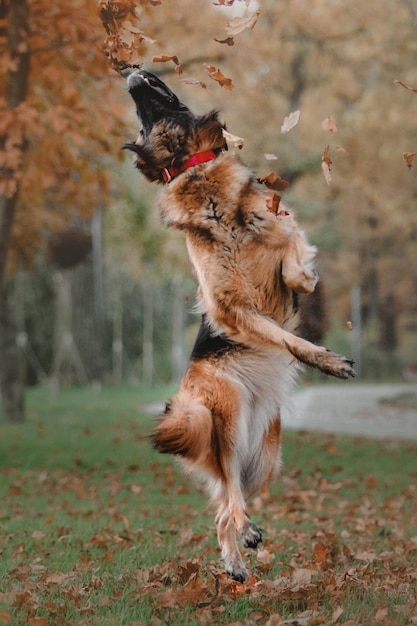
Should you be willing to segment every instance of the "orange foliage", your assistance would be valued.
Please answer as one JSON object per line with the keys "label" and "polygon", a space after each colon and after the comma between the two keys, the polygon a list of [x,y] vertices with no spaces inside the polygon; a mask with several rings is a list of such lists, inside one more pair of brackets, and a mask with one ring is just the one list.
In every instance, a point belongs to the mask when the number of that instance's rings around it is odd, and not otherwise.
{"label": "orange foliage", "polygon": [[104,205],[109,194],[109,167],[103,163],[110,155],[119,158],[119,146],[123,140],[120,127],[125,112],[118,102],[120,95],[112,101],[111,93],[117,77],[109,72],[105,56],[102,49],[103,31],[96,14],[94,3],[51,3],[47,0],[30,0],[30,35],[24,44],[30,55],[29,89],[26,99],[17,107],[7,110],[7,85],[16,79],[14,61],[10,56],[5,40],[0,41],[0,135],[6,138],[0,153],[0,167],[5,168],[0,178],[0,193],[11,197],[19,186],[19,197],[9,257],[12,267],[18,262],[30,262],[41,247],[48,233],[61,230],[67,222],[76,218],[87,219],[97,205]]}

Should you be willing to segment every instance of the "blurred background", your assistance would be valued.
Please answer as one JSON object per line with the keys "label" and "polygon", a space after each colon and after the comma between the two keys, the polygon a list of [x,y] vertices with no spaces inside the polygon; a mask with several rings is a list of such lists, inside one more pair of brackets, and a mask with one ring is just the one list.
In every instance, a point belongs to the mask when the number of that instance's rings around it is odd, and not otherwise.
{"label": "blurred background", "polygon": [[[141,22],[148,38],[141,45],[142,66],[159,74],[189,107],[200,114],[217,108],[229,131],[245,140],[240,156],[261,177],[273,170],[291,183],[283,197],[319,250],[318,267],[321,279],[317,292],[302,302],[305,335],[337,351],[354,356],[361,381],[417,380],[417,180],[410,156],[408,166],[402,154],[417,152],[417,94],[404,86],[417,87],[417,0],[262,0],[257,24],[228,41],[225,26],[235,16],[255,11],[259,5],[236,0],[231,7],[208,0],[185,0],[176,4],[166,0],[157,6],[143,2]],[[1,338],[0,369],[3,419],[16,422],[24,418],[24,389],[46,383],[55,394],[62,386],[177,382],[183,372],[199,324],[193,310],[195,288],[182,236],[160,226],[157,205],[158,187],[145,182],[134,168],[131,155],[121,152],[121,145],[137,136],[137,120],[122,77],[109,68],[103,49],[105,34],[93,0],[51,4],[46,0],[15,0],[0,2],[0,334]],[[223,89],[209,77],[203,63],[213,65],[233,80],[233,90]],[[300,111],[300,123],[287,134],[281,134],[282,119],[295,109]],[[184,71],[180,77],[173,63],[151,62],[154,55],[177,55]],[[328,145],[332,163],[330,185],[322,175],[322,155]],[[319,375],[306,372],[307,381]],[[180,79],[196,78],[194,85]]]}

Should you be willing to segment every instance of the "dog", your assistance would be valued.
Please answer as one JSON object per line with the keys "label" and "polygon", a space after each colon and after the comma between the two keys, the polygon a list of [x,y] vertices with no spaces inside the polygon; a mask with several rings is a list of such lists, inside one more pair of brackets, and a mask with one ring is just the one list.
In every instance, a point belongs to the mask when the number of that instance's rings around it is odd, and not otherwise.
{"label": "dog", "polygon": [[242,582],[250,576],[236,541],[239,536],[244,548],[255,548],[262,540],[262,530],[248,517],[246,501],[277,473],[280,467],[281,422],[280,416],[301,362],[343,380],[354,376],[353,360],[311,343],[296,335],[298,323],[297,293],[312,293],[318,279],[313,263],[316,251],[297,224],[290,210],[272,199],[270,190],[261,188],[251,170],[236,155],[229,153],[218,111],[196,116],[155,74],[141,69],[132,72],[127,79],[128,90],[135,104],[141,127],[139,138],[123,147],[135,153],[137,167],[149,181],[165,184],[159,203],[162,220],[167,226],[184,232],[189,256],[197,283],[197,310],[201,315],[201,323],[187,370],[182,380],[178,394],[170,400],[151,437],[154,446],[158,451],[176,456],[196,481],[203,484],[210,498],[217,506],[216,524],[218,540],[225,569],[235,581]]}

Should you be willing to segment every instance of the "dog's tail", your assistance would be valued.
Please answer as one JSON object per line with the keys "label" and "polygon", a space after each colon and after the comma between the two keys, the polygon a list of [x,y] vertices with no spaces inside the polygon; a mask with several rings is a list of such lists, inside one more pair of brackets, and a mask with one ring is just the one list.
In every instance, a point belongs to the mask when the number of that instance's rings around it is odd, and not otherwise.
{"label": "dog's tail", "polygon": [[179,455],[189,460],[197,460],[208,446],[211,440],[212,428],[212,417],[211,412],[202,402],[184,394],[179,394],[167,406],[161,420],[152,433],[151,438],[153,445],[159,452]]}

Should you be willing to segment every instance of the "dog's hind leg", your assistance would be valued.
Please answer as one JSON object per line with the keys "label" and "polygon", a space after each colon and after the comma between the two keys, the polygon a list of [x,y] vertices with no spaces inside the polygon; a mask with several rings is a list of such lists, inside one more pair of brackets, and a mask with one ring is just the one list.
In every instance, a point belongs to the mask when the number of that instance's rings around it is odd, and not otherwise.
{"label": "dog's hind leg", "polygon": [[235,525],[230,515],[228,504],[224,502],[219,507],[218,512],[216,517],[217,535],[223,561],[226,572],[236,581],[242,582],[248,578],[249,574],[239,550],[237,542]]}

